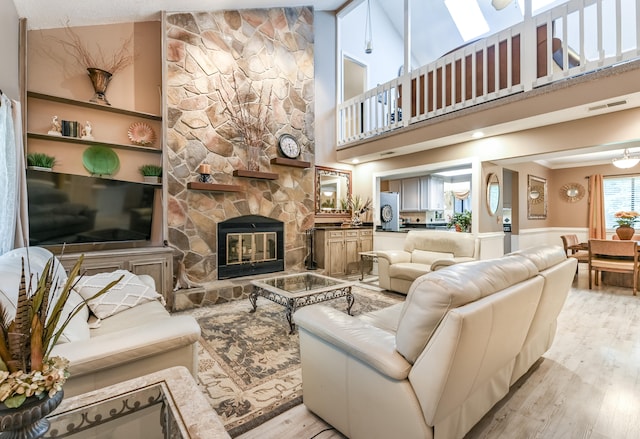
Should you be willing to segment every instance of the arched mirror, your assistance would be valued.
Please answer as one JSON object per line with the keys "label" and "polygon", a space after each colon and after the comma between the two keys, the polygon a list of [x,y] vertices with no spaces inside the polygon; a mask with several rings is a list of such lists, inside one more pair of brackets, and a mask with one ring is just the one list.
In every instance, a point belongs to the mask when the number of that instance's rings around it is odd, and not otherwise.
{"label": "arched mirror", "polygon": [[347,170],[342,170],[318,166],[315,169],[316,174],[315,189],[315,210],[316,216],[333,217],[343,217],[350,218],[351,215],[347,204],[347,201],[351,195],[351,171]]}
{"label": "arched mirror", "polygon": [[500,185],[498,177],[495,173],[490,173],[487,178],[487,206],[488,210],[491,215],[495,215],[498,209],[500,198]]}

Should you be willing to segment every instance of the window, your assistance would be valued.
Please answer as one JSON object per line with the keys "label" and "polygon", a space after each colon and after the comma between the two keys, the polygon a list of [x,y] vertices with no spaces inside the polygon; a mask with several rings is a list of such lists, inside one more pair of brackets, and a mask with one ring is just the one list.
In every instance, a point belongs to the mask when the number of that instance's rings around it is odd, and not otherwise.
{"label": "window", "polygon": [[604,190],[605,223],[607,229],[613,229],[617,227],[614,216],[615,212],[620,211],[627,211],[631,210],[640,211],[640,175],[631,177],[611,177],[605,178],[603,182]]}

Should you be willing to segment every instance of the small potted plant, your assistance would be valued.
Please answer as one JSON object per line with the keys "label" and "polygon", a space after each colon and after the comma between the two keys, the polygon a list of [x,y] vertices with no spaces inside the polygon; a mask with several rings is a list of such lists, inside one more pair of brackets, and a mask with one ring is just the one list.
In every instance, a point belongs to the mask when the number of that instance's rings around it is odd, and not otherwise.
{"label": "small potted plant", "polygon": [[150,183],[160,183],[162,174],[162,167],[158,165],[150,164],[145,164],[140,167],[139,170],[143,177],[145,182]]}
{"label": "small potted plant", "polygon": [[28,169],[38,170],[43,171],[51,171],[56,161],[55,157],[42,153],[28,153],[27,156],[27,163]]}
{"label": "small potted plant", "polygon": [[472,220],[472,213],[466,209],[464,212],[457,212],[453,214],[450,218],[449,222],[447,225],[448,228],[455,227],[457,232],[470,232]]}

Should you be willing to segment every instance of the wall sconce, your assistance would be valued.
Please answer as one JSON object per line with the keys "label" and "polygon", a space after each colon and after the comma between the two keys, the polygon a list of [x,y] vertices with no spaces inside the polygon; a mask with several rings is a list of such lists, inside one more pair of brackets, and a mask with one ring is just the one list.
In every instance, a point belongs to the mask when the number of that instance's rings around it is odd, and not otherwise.
{"label": "wall sconce", "polygon": [[614,158],[612,161],[613,165],[619,168],[623,169],[627,169],[635,166],[640,162],[640,158],[636,157],[630,157],[628,149],[624,149],[623,156],[622,158]]}
{"label": "wall sconce", "polygon": [[368,54],[372,53],[373,48],[372,39],[372,34],[371,13],[371,9],[370,0],[367,0],[367,10],[366,14],[365,33],[365,53]]}

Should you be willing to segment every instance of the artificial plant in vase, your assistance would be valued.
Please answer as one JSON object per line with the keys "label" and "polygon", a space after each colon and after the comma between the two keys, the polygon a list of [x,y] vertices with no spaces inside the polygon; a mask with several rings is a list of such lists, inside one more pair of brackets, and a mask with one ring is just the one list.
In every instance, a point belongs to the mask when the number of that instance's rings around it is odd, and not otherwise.
{"label": "artificial plant in vase", "polygon": [[[50,357],[51,350],[70,321],[86,303],[79,304],[67,316],[63,315],[63,309],[78,276],[83,258],[82,255],[72,269],[64,285],[59,285],[59,279],[54,275],[56,270],[56,258],[52,258],[47,262],[40,277],[36,281],[33,275],[26,277],[24,258],[22,262],[22,268],[15,315],[11,314],[4,304],[0,301],[0,401],[2,405],[0,412],[0,423],[4,431],[11,431],[14,437],[38,437],[46,433],[50,423],[44,418],[61,402],[63,394],[62,389],[68,375],[68,361],[62,357]],[[93,298],[98,297],[119,282],[120,278],[99,291]]]}
{"label": "artificial plant in vase", "polygon": [[51,171],[56,161],[55,157],[48,155],[44,153],[27,153],[27,166],[33,169],[40,170]]}
{"label": "artificial plant in vase", "polygon": [[348,205],[351,212],[352,217],[351,224],[354,226],[361,226],[362,222],[361,215],[369,211],[372,205],[372,199],[368,198],[364,200],[358,195],[353,196],[348,196]]}
{"label": "artificial plant in vase", "polygon": [[77,64],[85,67],[94,88],[94,95],[90,102],[106,105],[111,105],[108,101],[105,95],[107,87],[113,75],[127,67],[133,63],[134,57],[130,49],[133,42],[133,34],[120,45],[119,49],[110,54],[106,54],[100,46],[97,46],[95,50],[90,50],[87,45],[86,41],[71,28],[67,25],[65,29],[66,38],[50,37],[56,42],[62,46],[63,50],[75,60]]}
{"label": "artificial plant in vase", "polygon": [[162,167],[158,165],[150,164],[146,164],[139,167],[139,171],[142,175],[145,182],[152,183],[159,183],[162,175]]}
{"label": "artificial plant in vase", "polygon": [[633,236],[635,232],[634,225],[640,217],[640,213],[633,211],[619,211],[614,214],[615,221],[619,225],[616,229],[616,233],[621,240],[630,240]]}
{"label": "artificial plant in vase", "polygon": [[447,228],[455,227],[456,232],[471,232],[472,217],[472,213],[468,210],[464,210],[464,212],[456,212],[451,216],[447,225]]}

